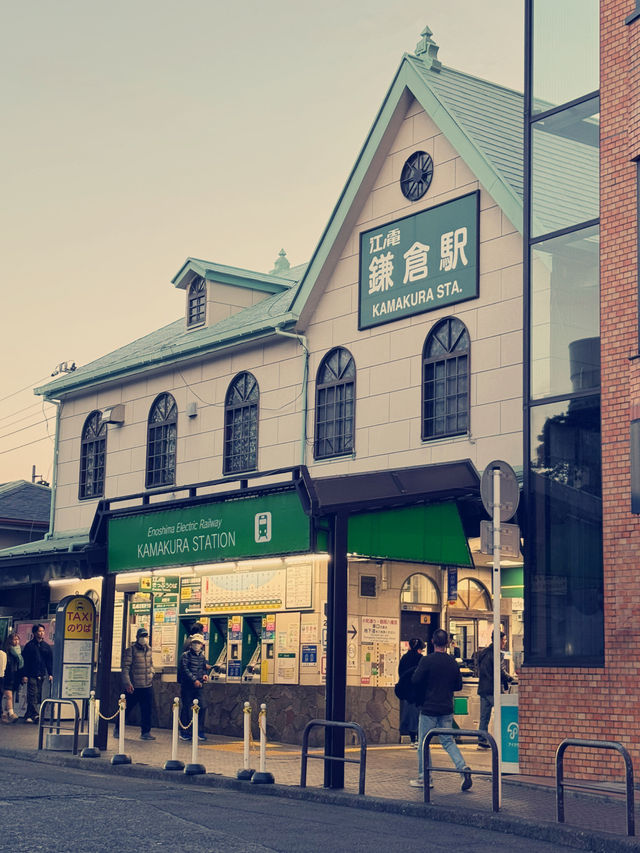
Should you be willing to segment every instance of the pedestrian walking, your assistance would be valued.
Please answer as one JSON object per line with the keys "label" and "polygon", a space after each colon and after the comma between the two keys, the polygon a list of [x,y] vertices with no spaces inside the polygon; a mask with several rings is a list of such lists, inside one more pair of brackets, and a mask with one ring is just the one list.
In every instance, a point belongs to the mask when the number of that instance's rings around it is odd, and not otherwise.
{"label": "pedestrian walking", "polygon": [[197,715],[198,730],[192,733],[201,741],[206,741],[205,728],[206,705],[203,699],[203,686],[208,680],[207,672],[211,669],[204,655],[204,635],[195,633],[191,638],[190,647],[181,655],[178,673],[181,689],[181,721],[184,728],[180,733],[180,739],[185,740],[192,740],[192,734],[187,728],[192,717],[192,708],[194,699],[198,699],[199,711]]}
{"label": "pedestrian walking", "polygon": [[[493,635],[492,643],[478,654],[478,685],[477,692],[481,699],[479,731],[487,733],[494,704],[494,658]],[[500,635],[501,650],[500,655],[500,668],[501,692],[508,692],[510,684],[515,680],[507,673],[506,662],[503,651],[506,646],[506,635],[501,630]],[[478,744],[478,749],[489,749],[491,744],[483,737]]]}
{"label": "pedestrian walking", "polygon": [[5,641],[4,650],[6,657],[2,694],[2,723],[14,723],[18,720],[18,716],[15,712],[24,666],[24,662],[18,633],[10,633]]}
{"label": "pedestrian walking", "polygon": [[25,722],[37,723],[39,719],[39,711],[42,698],[43,684],[47,679],[50,683],[53,679],[53,659],[52,648],[45,640],[45,625],[35,623],[32,627],[32,638],[24,647],[22,654],[24,663],[22,681],[27,687],[27,706],[24,719]]}
{"label": "pedestrian walking", "polygon": [[[419,713],[419,706],[409,700],[401,699],[400,704],[400,712],[399,735],[409,735],[411,747],[417,748]],[[420,638],[410,638],[409,643],[409,648],[399,661],[398,672],[399,677],[411,669],[415,669],[420,662],[426,643]]]}
{"label": "pedestrian walking", "polygon": [[[126,702],[125,723],[128,722],[131,712],[136,705],[140,705],[140,714],[141,740],[155,740],[154,736],[150,733],[153,698],[153,683],[154,669],[148,631],[144,628],[139,628],[136,634],[136,641],[124,651],[122,663],[122,679],[123,689],[127,693]],[[114,729],[114,737],[119,737],[119,717]]]}
{"label": "pedestrian walking", "polygon": [[[462,678],[459,666],[448,652],[448,635],[443,629],[437,629],[433,634],[434,653],[422,657],[412,677],[412,683],[422,691],[423,699],[419,720],[418,737],[418,777],[408,783],[413,787],[422,787],[425,783],[423,768],[423,743],[427,733],[434,728],[453,728],[453,693],[462,689]],[[471,771],[452,736],[448,735],[438,735],[440,744],[449,755],[455,767],[462,775],[461,791],[466,791],[472,787]],[[428,780],[428,784],[433,787],[432,780]]]}

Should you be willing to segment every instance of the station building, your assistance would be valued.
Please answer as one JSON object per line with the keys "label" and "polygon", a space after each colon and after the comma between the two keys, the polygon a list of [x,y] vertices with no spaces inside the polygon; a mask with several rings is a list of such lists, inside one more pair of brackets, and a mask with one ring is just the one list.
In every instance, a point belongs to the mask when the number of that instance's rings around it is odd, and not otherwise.
{"label": "station building", "polygon": [[[295,743],[308,719],[330,715],[359,721],[372,743],[398,740],[398,704],[393,693],[399,657],[413,635],[429,640],[437,626],[450,631],[465,663],[491,641],[491,556],[481,553],[481,522],[487,519],[479,497],[479,476],[490,461],[498,458],[523,471],[523,443],[522,94],[442,65],[432,33],[426,27],[413,53],[402,60],[311,260],[293,268],[282,251],[268,274],[188,257],[173,278],[182,308],[177,321],[35,390],[57,406],[53,524],[46,539],[0,553],[0,584],[48,583],[51,605],[69,593],[89,592],[101,611],[97,682],[102,702],[115,708],[121,651],[141,624],[149,627],[158,674],[155,687],[158,724],[168,724],[178,658],[186,631],[196,619],[204,623],[209,660],[214,667],[209,723],[218,733],[239,734],[243,700],[268,702],[271,737]],[[503,564],[502,621],[509,638],[509,666],[519,672],[523,654],[523,560],[517,549]],[[470,699],[467,725],[477,724]]]}

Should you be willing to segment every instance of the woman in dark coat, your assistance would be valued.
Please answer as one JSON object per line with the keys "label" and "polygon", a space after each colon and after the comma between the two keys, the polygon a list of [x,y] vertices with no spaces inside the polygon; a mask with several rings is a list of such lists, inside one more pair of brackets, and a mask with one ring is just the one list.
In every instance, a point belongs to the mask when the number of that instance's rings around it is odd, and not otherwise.
{"label": "woman in dark coat", "polygon": [[[409,735],[412,748],[418,748],[417,739],[419,716],[419,707],[416,705],[405,700],[401,700],[400,705],[400,725],[399,727],[400,735]],[[425,648],[425,642],[419,638],[413,638],[409,640],[409,650],[400,658],[398,669],[398,675],[402,676],[404,672],[417,666],[422,656],[422,653]]]}

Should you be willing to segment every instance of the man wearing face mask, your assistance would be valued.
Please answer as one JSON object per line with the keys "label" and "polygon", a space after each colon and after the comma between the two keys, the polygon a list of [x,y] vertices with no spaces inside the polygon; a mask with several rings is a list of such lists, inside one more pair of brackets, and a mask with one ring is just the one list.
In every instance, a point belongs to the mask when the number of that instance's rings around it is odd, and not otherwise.
{"label": "man wearing face mask", "polygon": [[190,647],[181,655],[178,675],[181,686],[181,721],[184,728],[180,731],[180,739],[185,740],[192,740],[192,733],[187,727],[192,718],[192,710],[193,700],[197,698],[200,710],[197,716],[198,722],[198,729],[197,736],[200,741],[206,740],[205,729],[205,723],[206,707],[203,701],[202,685],[208,681],[207,671],[212,667],[207,663],[204,653],[204,636],[200,634],[193,634],[190,639]]}
{"label": "man wearing face mask", "polygon": [[[153,694],[152,689],[154,670],[148,632],[145,628],[139,628],[136,634],[136,642],[125,650],[122,661],[122,678],[123,688],[126,694],[126,719],[128,720],[131,711],[136,705],[140,704],[141,728],[141,740],[156,740],[150,732]],[[119,727],[116,721],[114,732],[114,737],[119,737]]]}

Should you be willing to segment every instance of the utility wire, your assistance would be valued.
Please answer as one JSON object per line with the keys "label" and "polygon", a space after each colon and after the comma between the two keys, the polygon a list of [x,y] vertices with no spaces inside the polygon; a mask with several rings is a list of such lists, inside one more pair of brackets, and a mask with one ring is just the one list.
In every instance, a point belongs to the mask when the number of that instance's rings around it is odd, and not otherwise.
{"label": "utility wire", "polygon": [[39,383],[44,381],[48,377],[42,377],[41,379],[31,382],[27,385],[20,389],[4,397],[0,398],[0,403],[26,390],[31,389],[39,384]]}
{"label": "utility wire", "polygon": [[10,432],[0,435],[0,440],[24,431],[31,429],[35,427],[46,425],[46,421],[42,420],[42,419],[34,423],[24,426]]}
{"label": "utility wire", "polygon": [[0,456],[29,446],[40,442],[51,437],[49,436],[44,436],[40,438],[6,450],[0,451]]}

